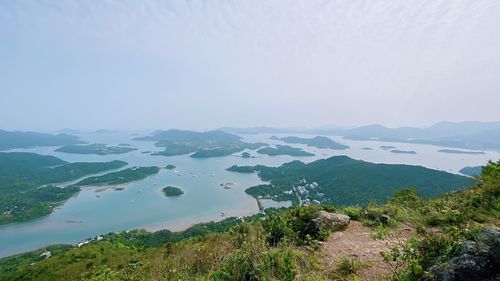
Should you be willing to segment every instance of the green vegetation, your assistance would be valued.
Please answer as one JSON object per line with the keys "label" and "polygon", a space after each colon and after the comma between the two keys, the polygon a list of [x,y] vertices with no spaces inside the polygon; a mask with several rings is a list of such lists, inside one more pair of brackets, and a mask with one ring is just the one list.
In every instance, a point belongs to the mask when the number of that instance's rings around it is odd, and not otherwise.
{"label": "green vegetation", "polygon": [[330,207],[312,206],[287,210],[271,211],[263,221],[264,215],[258,215],[248,218],[245,223],[233,218],[216,223],[200,224],[178,233],[174,233],[165,230],[153,233],[135,231],[104,235],[99,240],[94,239],[88,244],[81,247],[72,247],[63,252],[52,253],[51,257],[41,261],[33,252],[0,260],[0,280],[139,280],[150,279],[173,280],[293,280],[299,275],[308,276],[312,280],[327,280],[319,270],[319,262],[314,254],[304,249],[302,245],[314,245],[313,239],[324,239],[329,232],[323,229],[311,232],[303,232],[314,213],[320,210],[334,210]]}
{"label": "green vegetation", "polygon": [[163,192],[165,196],[170,197],[176,197],[181,195],[185,193],[180,189],[176,187],[171,186],[167,186],[162,189],[162,193]]}
{"label": "green vegetation", "polygon": [[307,152],[300,148],[297,148],[285,145],[277,145],[276,148],[268,147],[263,148],[258,150],[257,152],[261,154],[264,154],[272,156],[284,155],[295,156],[314,156],[314,154]]}
{"label": "green vegetation", "polygon": [[63,245],[53,245],[33,251],[12,256],[6,258],[0,259],[0,279],[14,272],[21,267],[29,267],[30,264],[44,260],[47,257],[42,254],[50,251],[50,255],[56,255],[68,251],[74,247],[70,245]]}
{"label": "green vegetation", "polygon": [[354,275],[361,269],[366,266],[357,258],[342,256],[339,260],[337,264],[336,271],[339,275],[345,277]]}
{"label": "green vegetation", "polygon": [[38,146],[57,146],[75,144],[79,144],[84,143],[78,137],[70,135],[64,134],[53,135],[41,133],[34,132],[8,131],[0,130],[0,150],[8,149],[21,148],[26,148]]}
{"label": "green vegetation", "polygon": [[69,145],[60,147],[55,151],[76,154],[90,154],[103,155],[118,154],[122,154],[137,150],[136,148],[127,147],[121,146],[108,146],[104,144],[90,144],[86,145]]}
{"label": "green vegetation", "polygon": [[481,175],[482,170],[483,166],[476,166],[472,167],[466,167],[460,170],[459,172],[465,175],[471,176],[473,177]]}
{"label": "green vegetation", "polygon": [[485,154],[484,152],[480,151],[466,151],[462,150],[446,149],[442,149],[437,151],[439,152],[453,154],[465,154],[476,155],[480,155]]}
{"label": "green vegetation", "polygon": [[115,161],[100,163],[69,163],[52,156],[45,156],[32,153],[0,153],[0,191],[2,195],[0,197],[0,225],[13,222],[24,221],[44,216],[50,214],[55,206],[65,201],[79,191],[78,187],[73,186],[61,188],[52,185],[77,179],[84,176],[118,168],[125,166],[127,163],[120,161]]}
{"label": "green vegetation", "polygon": [[[461,250],[473,241],[480,239],[482,231],[485,227],[498,226],[500,215],[500,161],[498,162],[491,162],[484,168],[478,185],[458,192],[450,193],[438,198],[426,201],[420,198],[414,190],[407,190],[399,192],[387,204],[380,206],[371,206],[363,208],[361,214],[371,214],[370,220],[384,213],[399,222],[414,225],[418,231],[414,237],[405,243],[401,242],[390,251],[383,253],[384,259],[392,264],[393,273],[390,280],[421,280],[435,276],[437,271],[446,269],[445,264],[463,254]],[[477,268],[484,272],[476,272],[480,277],[469,277],[478,280],[495,280],[495,268],[488,269],[478,263]],[[471,263],[476,263],[475,259],[482,258],[469,255],[465,258]],[[492,244],[492,251],[498,252],[498,244]],[[462,273],[472,276],[470,271]]]}
{"label": "green vegetation", "polygon": [[273,137],[272,138],[272,139],[284,141],[285,143],[298,144],[305,144],[309,146],[320,148],[338,149],[340,150],[349,148],[349,146],[338,143],[329,138],[322,136],[316,136],[318,137],[310,138],[288,137],[281,138]]}
{"label": "green vegetation", "polygon": [[190,157],[197,158],[219,157],[226,156],[247,149],[251,149],[253,150],[268,144],[263,143],[256,143],[252,144],[243,142],[239,136],[221,131],[215,130],[217,131],[200,132],[179,130],[155,131],[151,136],[136,138],[136,140],[155,141],[157,146],[166,148],[164,151],[151,154],[156,155],[170,156],[190,154],[193,153]]}
{"label": "green vegetation", "polygon": [[169,164],[165,167],[167,170],[173,170],[177,167],[175,165]]}
{"label": "green vegetation", "polygon": [[265,168],[267,167],[262,165],[252,166],[240,166],[234,165],[230,167],[225,170],[229,171],[243,173],[253,173],[258,171],[261,169]]}
{"label": "green vegetation", "polygon": [[[321,256],[317,250],[322,246],[317,241],[325,240],[329,230],[309,227],[314,214],[320,210],[335,211],[332,206],[312,205],[293,207],[289,209],[269,210],[262,214],[247,218],[244,222],[231,218],[218,223],[201,224],[179,233],[164,231],[149,233],[142,231],[135,231],[104,235],[101,240],[95,239],[80,248],[72,247],[53,252],[51,257],[43,260],[37,255],[45,249],[0,260],[0,279],[5,280],[234,280],[357,280],[357,274],[361,269],[372,266],[352,257],[340,257],[332,273],[331,265],[322,265]],[[392,250],[381,253],[392,272],[387,278],[391,280],[422,280],[433,276],[436,269],[460,255],[460,247],[466,241],[474,241],[480,239],[479,235],[484,227],[498,225],[500,213],[500,162],[491,162],[485,168],[476,186],[456,192],[448,193],[438,198],[428,199],[421,198],[414,189],[401,190],[383,204],[370,203],[366,205],[345,207],[341,211],[370,226],[383,237],[389,228],[394,230],[399,223],[416,229],[414,236],[407,241],[398,239]],[[493,280],[498,269],[486,267],[487,272],[481,276],[494,276],[475,280]],[[298,167],[300,162],[296,161],[288,166]],[[476,258],[468,255],[467,260]]]}
{"label": "green vegetation", "polygon": [[119,171],[110,173],[100,176],[88,177],[79,182],[74,185],[78,186],[87,186],[110,185],[117,185],[139,180],[143,179],[151,175],[156,174],[160,171],[160,168],[154,166],[152,167],[135,167],[129,168]]}
{"label": "green vegetation", "polygon": [[308,164],[298,161],[287,163],[279,167],[267,167],[262,165],[250,167],[233,166],[227,170],[247,173],[257,171],[261,179],[270,183],[247,188],[246,192],[254,197],[270,197],[279,201],[286,201],[291,200],[294,204],[319,202],[340,205],[365,204],[371,201],[380,203],[386,201],[396,192],[402,189],[412,187],[416,188],[420,194],[426,197],[437,196],[447,192],[468,186],[474,181],[470,178],[418,166],[387,164],[376,164],[352,159],[346,156],[338,156],[320,160]]}

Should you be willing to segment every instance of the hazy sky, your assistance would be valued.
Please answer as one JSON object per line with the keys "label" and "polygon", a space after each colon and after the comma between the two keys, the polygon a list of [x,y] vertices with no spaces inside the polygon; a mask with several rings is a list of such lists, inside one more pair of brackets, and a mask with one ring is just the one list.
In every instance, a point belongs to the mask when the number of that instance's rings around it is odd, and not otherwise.
{"label": "hazy sky", "polygon": [[0,129],[93,128],[210,128],[222,126],[301,126],[383,124],[391,126],[408,125],[428,125],[439,120],[500,120],[500,0],[397,0],[211,1],[120,0],[94,1],[22,1],[0,0]]}

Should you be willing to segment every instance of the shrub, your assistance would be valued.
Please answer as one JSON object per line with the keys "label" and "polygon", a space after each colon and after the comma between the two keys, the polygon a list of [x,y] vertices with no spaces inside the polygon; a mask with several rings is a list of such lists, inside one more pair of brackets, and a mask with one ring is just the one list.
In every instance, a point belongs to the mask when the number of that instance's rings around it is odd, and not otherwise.
{"label": "shrub", "polygon": [[361,209],[357,207],[355,207],[349,206],[351,207],[346,207],[343,209],[343,213],[347,215],[353,220],[359,220],[361,217]]}
{"label": "shrub", "polygon": [[363,267],[363,263],[358,259],[353,257],[348,257],[344,256],[340,258],[340,259],[337,263],[336,272],[342,276],[346,276],[350,275],[355,274]]}
{"label": "shrub", "polygon": [[311,230],[309,226],[311,221],[317,212],[323,210],[333,212],[336,210],[332,206],[320,205],[312,205],[308,206],[295,207],[282,212],[277,212],[269,214],[262,224],[264,229],[267,234],[267,241],[269,245],[274,246],[280,244],[278,243],[300,245],[309,244],[314,240],[323,240],[328,236],[329,232],[325,229],[317,229]]}

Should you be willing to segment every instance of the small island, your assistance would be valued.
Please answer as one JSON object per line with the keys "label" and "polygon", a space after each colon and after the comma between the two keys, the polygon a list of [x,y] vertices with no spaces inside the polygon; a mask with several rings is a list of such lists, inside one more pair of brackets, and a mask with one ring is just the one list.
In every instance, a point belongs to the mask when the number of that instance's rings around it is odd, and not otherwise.
{"label": "small island", "polygon": [[255,157],[251,156],[251,154],[247,152],[243,152],[241,155],[242,158],[253,158]]}
{"label": "small island", "polygon": [[300,148],[297,148],[285,145],[276,145],[276,147],[275,148],[271,147],[266,147],[258,150],[257,152],[261,154],[265,154],[270,156],[274,156],[285,155],[301,157],[304,156],[315,156],[315,155]]}
{"label": "small island", "polygon": [[104,144],[90,144],[86,145],[70,145],[62,146],[54,151],[75,154],[92,154],[101,155],[122,154],[137,150],[136,148],[120,146],[108,146]]}
{"label": "small island", "polygon": [[184,194],[184,192],[180,189],[176,187],[171,186],[167,186],[167,187],[162,188],[162,192],[163,192],[165,196],[170,197],[176,197]]}
{"label": "small island", "polygon": [[153,167],[135,167],[129,168],[116,172],[109,173],[101,176],[95,176],[86,178],[74,185],[78,186],[93,186],[112,185],[116,185],[123,184],[143,179],[151,175],[156,174],[160,171],[159,167],[151,166]]}
{"label": "small island", "polygon": [[395,149],[390,151],[391,153],[402,154],[418,154],[414,151],[412,151],[400,150]]}
{"label": "small island", "polygon": [[322,136],[318,136],[313,138],[304,138],[294,137],[290,136],[290,137],[279,138],[275,136],[269,138],[275,140],[280,140],[286,143],[297,144],[304,144],[308,146],[320,148],[324,148],[341,150],[349,148],[349,146],[342,144],[338,143],[327,137]]}
{"label": "small island", "polygon": [[384,145],[379,147],[384,150],[395,149],[395,147],[393,146],[388,145]]}
{"label": "small island", "polygon": [[485,154],[484,152],[480,151],[466,151],[462,150],[448,149],[442,149],[437,151],[442,153],[457,154],[462,154],[477,155],[481,155]]}
{"label": "small island", "polygon": [[177,167],[175,165],[169,164],[166,166],[165,165],[165,169],[169,170],[173,170]]}

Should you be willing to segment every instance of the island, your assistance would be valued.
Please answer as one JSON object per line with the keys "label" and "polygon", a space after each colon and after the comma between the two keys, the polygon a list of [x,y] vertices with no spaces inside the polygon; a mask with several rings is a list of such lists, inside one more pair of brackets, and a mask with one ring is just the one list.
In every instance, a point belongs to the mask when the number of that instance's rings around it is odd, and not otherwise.
{"label": "island", "polygon": [[414,151],[412,151],[410,150],[411,151],[402,150],[395,149],[390,151],[391,153],[400,154],[418,154]]}
{"label": "island", "polygon": [[243,147],[243,149],[239,147],[234,147],[232,148],[220,148],[208,149],[204,149],[197,151],[190,155],[190,157],[195,158],[204,158],[217,157],[230,155],[234,153],[239,152],[244,149]]}
{"label": "island", "polygon": [[241,137],[233,134],[218,130],[203,132],[170,129],[166,131],[159,130],[154,132],[149,136],[135,138],[135,140],[146,141],[154,141],[156,146],[165,148],[163,151],[153,153],[150,155],[173,156],[191,154],[190,156],[194,158],[206,158],[227,156],[247,149],[254,150],[269,144],[264,143],[249,143],[243,142]]}
{"label": "island", "polygon": [[481,155],[485,154],[484,152],[480,151],[466,151],[462,150],[448,149],[441,149],[437,151],[442,153],[457,154],[462,154],[477,155]]}
{"label": "island", "polygon": [[393,146],[388,145],[384,145],[379,147],[384,150],[395,149],[395,147]]}
{"label": "island", "polygon": [[100,176],[89,177],[82,180],[75,184],[75,186],[91,186],[112,185],[116,185],[123,184],[143,179],[151,175],[156,174],[160,171],[160,167],[153,166],[151,167],[135,167],[129,168],[119,171],[110,173]]}
{"label": "island", "polygon": [[332,149],[341,150],[349,148],[349,146],[342,144],[338,143],[327,137],[322,136],[318,136],[313,138],[303,138],[290,136],[290,137],[279,138],[275,136],[274,136],[270,139],[276,140],[280,140],[286,143],[295,144],[304,144],[308,146],[320,148],[325,148]]}
{"label": "island", "polygon": [[0,130],[0,150],[12,149],[19,148],[27,148],[39,146],[59,146],[75,144],[82,144],[86,142],[80,140],[80,138],[72,135],[64,134],[60,134],[54,135],[29,131],[25,132],[17,131],[8,131]]}
{"label": "island", "polygon": [[363,204],[370,202],[383,202],[392,196],[397,191],[410,187],[415,188],[419,194],[426,197],[437,196],[450,191],[457,190],[472,184],[473,180],[467,177],[417,166],[394,164],[377,164],[353,159],[346,156],[337,156],[326,159],[318,160],[307,164],[296,160],[277,167],[269,167],[261,165],[255,166],[233,166],[227,169],[230,171],[247,173],[256,172],[263,181],[269,181],[269,183],[246,188],[246,192],[257,199],[268,198],[279,201],[292,201],[294,205],[309,204],[332,204],[336,206]]}
{"label": "island", "polygon": [[0,225],[15,222],[25,221],[41,217],[50,214],[53,209],[80,191],[80,189],[76,186],[61,187],[56,184],[72,181],[85,176],[107,171],[122,168],[128,164],[122,161],[100,162],[82,162],[70,163],[55,157],[29,153],[13,152],[11,153],[0,153]]}
{"label": "island", "polygon": [[162,188],[162,192],[163,192],[165,196],[170,197],[177,197],[185,193],[180,189],[176,187],[171,186],[167,186],[167,187]]}
{"label": "island", "polygon": [[475,177],[481,175],[483,167],[484,166],[473,166],[471,167],[466,167],[462,168],[459,172],[462,174],[467,175],[473,177]]}
{"label": "island", "polygon": [[243,152],[241,155],[242,158],[253,158],[250,153],[246,152]]}
{"label": "island", "polygon": [[165,166],[165,169],[169,170],[173,170],[177,167],[175,165],[169,164]]}
{"label": "island", "polygon": [[274,156],[285,155],[301,157],[304,156],[315,156],[314,154],[303,150],[304,149],[292,147],[287,145],[276,145],[276,147],[275,148],[271,147],[266,147],[258,150],[257,152],[261,154],[265,154],[270,156]]}
{"label": "island", "polygon": [[72,145],[62,146],[54,151],[60,152],[76,154],[88,154],[105,155],[118,154],[122,154],[137,150],[138,149],[126,146],[108,146],[104,144],[90,144],[86,145]]}

